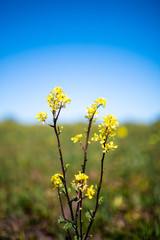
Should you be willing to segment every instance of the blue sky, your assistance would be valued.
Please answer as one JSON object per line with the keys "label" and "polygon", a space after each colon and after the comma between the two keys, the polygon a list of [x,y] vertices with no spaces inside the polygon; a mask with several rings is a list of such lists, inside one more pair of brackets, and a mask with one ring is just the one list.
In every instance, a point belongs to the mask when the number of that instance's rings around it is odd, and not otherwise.
{"label": "blue sky", "polygon": [[16,1],[11,1],[7,0],[0,3],[0,24],[1,28],[0,49],[0,84],[1,88],[0,101],[1,106],[0,111],[0,120],[10,117],[27,124],[35,123],[34,115],[40,111],[49,111],[47,106],[46,97],[54,86],[61,86],[73,102],[62,112],[61,120],[68,123],[82,120],[85,113],[86,106],[90,105],[98,96],[106,98],[108,102],[106,109],[102,109],[102,114],[114,113],[121,122],[132,121],[147,123],[156,120],[160,115],[160,17],[159,13],[160,9],[160,2],[154,0],[136,1],[53,1]]}

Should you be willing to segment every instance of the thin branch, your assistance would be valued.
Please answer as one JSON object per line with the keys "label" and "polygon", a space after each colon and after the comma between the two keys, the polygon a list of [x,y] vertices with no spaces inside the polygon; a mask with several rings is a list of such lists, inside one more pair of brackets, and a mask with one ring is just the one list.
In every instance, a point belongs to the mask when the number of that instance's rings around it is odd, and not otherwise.
{"label": "thin branch", "polygon": [[96,213],[99,205],[98,200],[99,202],[99,196],[102,184],[103,174],[103,167],[105,154],[104,152],[101,160],[101,172],[99,184],[97,192],[96,203],[95,209],[94,211],[88,227],[84,240],[87,240],[89,232],[95,218]]}
{"label": "thin branch", "polygon": [[53,127],[55,126],[53,125],[52,125],[47,122],[45,121],[47,120],[44,121],[48,126]]}
{"label": "thin branch", "polygon": [[82,221],[83,223],[82,218],[82,192],[80,189],[80,206],[79,210],[80,214],[79,212],[80,216],[80,219],[79,217],[80,223],[80,239],[82,240],[83,235],[82,232],[83,232],[82,229]]}
{"label": "thin branch", "polygon": [[91,127],[93,120],[95,114],[97,110],[100,106],[100,104],[94,112],[92,116],[89,120],[88,129],[87,131],[86,144],[84,148],[83,147],[84,151],[84,162],[82,166],[82,173],[85,173],[85,171],[87,160],[87,154],[88,144],[89,138]]}
{"label": "thin branch", "polygon": [[56,120],[54,123],[54,130],[57,138],[58,146],[59,153],[60,157],[61,165],[63,174],[64,182],[63,182],[66,194],[66,195],[68,202],[68,203],[70,210],[72,221],[74,221],[74,217],[73,213],[72,204],[70,200],[67,187],[66,180],[66,172],[64,166],[62,153],[61,148],[60,142],[59,135],[57,131],[56,124]]}
{"label": "thin branch", "polygon": [[63,217],[65,218],[65,215],[63,207],[62,200],[60,195],[60,191],[58,187],[58,198],[59,196],[60,205]]}
{"label": "thin branch", "polygon": [[[59,199],[62,215],[64,219],[65,218],[65,214],[64,211],[61,197],[59,187],[57,193],[58,191],[58,195]],[[67,228],[67,232],[70,240],[72,240],[69,230]]]}
{"label": "thin branch", "polygon": [[[103,168],[104,164],[104,160],[105,156],[106,153],[104,152],[102,156],[101,163],[101,173],[98,187],[96,199],[96,204],[95,209],[93,213],[92,217],[87,230],[84,240],[87,240],[90,229],[94,221],[96,213],[98,209],[99,205],[99,197],[101,189],[103,177],[103,173],[104,169]],[[104,145],[104,147],[107,141],[108,136],[107,134]]]}
{"label": "thin branch", "polygon": [[62,103],[59,109],[56,117],[55,116],[55,120],[56,122],[58,118],[61,110],[62,108]]}
{"label": "thin branch", "polygon": [[[79,210],[80,204],[80,200],[78,200],[77,205],[75,217],[76,225],[76,233],[78,238],[79,238],[78,225],[78,220]],[[79,189],[78,197],[80,198],[80,191]]]}
{"label": "thin branch", "polygon": [[78,141],[83,150],[85,151],[85,148],[79,139]]}

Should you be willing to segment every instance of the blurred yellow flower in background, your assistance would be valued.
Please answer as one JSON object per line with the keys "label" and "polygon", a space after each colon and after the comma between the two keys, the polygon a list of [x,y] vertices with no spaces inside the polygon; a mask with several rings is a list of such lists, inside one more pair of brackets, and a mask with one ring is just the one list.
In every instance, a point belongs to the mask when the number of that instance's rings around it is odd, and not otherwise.
{"label": "blurred yellow flower in background", "polygon": [[122,126],[117,129],[117,134],[118,138],[124,138],[128,136],[128,129],[124,126]]}
{"label": "blurred yellow flower in background", "polygon": [[77,134],[76,136],[71,138],[71,140],[75,143],[79,141],[80,141],[80,139],[84,136],[81,134]]}
{"label": "blurred yellow flower in background", "polygon": [[122,196],[118,196],[114,198],[113,202],[113,206],[117,208],[120,208],[122,206],[123,202],[123,197]]}

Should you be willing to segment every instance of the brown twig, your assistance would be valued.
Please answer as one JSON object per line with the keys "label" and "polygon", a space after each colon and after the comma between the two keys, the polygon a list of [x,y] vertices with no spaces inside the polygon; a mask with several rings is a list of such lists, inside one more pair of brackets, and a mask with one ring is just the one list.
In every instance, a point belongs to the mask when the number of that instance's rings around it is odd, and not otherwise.
{"label": "brown twig", "polygon": [[61,148],[59,134],[57,130],[57,125],[56,127],[57,120],[61,110],[62,106],[60,106],[57,116],[56,117],[53,113],[53,120],[54,124],[53,127],[55,132],[56,138],[57,136],[58,147],[60,158],[61,166],[63,175],[63,179],[64,179],[63,183],[65,190],[68,203],[70,209],[71,217],[72,221],[74,221],[74,217],[73,213],[72,204],[70,200],[67,187],[66,180],[66,172],[64,166],[63,158]]}
{"label": "brown twig", "polygon": [[84,162],[82,166],[82,173],[85,173],[85,171],[87,160],[87,153],[89,138],[90,132],[94,116],[97,110],[100,106],[100,104],[94,112],[92,116],[89,120],[89,122],[87,131],[86,144],[84,148],[83,146],[84,152]]}
{"label": "brown twig", "polygon": [[57,138],[58,146],[59,153],[60,157],[61,164],[63,175],[63,180],[64,178],[63,184],[65,189],[66,195],[68,202],[68,203],[70,210],[72,221],[74,221],[74,217],[73,213],[72,204],[70,200],[67,187],[66,180],[66,172],[64,166],[62,153],[61,148],[60,142],[59,135],[57,131],[56,124],[56,120],[54,123],[54,130]]}
{"label": "brown twig", "polygon": [[79,211],[80,219],[79,217],[80,223],[80,239],[82,240],[83,235],[82,234],[82,222],[83,224],[82,217],[82,192],[80,189],[80,201],[79,205],[80,203]]}
{"label": "brown twig", "polygon": [[[105,156],[106,153],[104,152],[102,156],[101,163],[101,173],[98,187],[96,199],[96,204],[95,209],[92,215],[92,218],[91,219],[88,227],[87,230],[84,240],[87,240],[90,229],[94,221],[96,213],[98,209],[99,205],[99,197],[101,189],[103,177],[103,173],[104,169],[103,168],[104,164],[104,160]],[[104,147],[107,141],[108,136],[107,134],[104,145]]]}
{"label": "brown twig", "polygon": [[78,195],[79,201],[78,199],[77,205],[75,217],[76,225],[76,233],[78,238],[79,238],[78,225],[78,217],[79,213],[80,201],[80,189]]}

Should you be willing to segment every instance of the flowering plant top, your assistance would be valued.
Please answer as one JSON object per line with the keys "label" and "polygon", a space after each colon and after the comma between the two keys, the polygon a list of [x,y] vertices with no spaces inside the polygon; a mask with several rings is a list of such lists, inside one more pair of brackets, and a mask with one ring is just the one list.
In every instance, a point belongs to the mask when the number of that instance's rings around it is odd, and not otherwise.
{"label": "flowering plant top", "polygon": [[[98,111],[99,107],[106,107],[107,101],[103,98],[99,98],[92,103],[91,107],[87,107],[86,111],[87,113],[85,117],[88,119],[88,127],[84,134],[80,133],[70,139],[75,143],[79,143],[84,153],[84,157],[81,171],[78,172],[78,174],[74,175],[74,178],[70,184],[72,191],[68,184],[66,178],[66,173],[70,164],[64,164],[60,140],[60,135],[63,129],[63,126],[57,128],[57,121],[61,111],[64,107],[72,101],[63,91],[61,87],[54,87],[53,91],[51,91],[47,97],[48,106],[50,106],[53,117],[53,124],[48,123],[46,120],[48,116],[46,112],[41,112],[38,114],[36,114],[36,118],[41,122],[45,123],[49,126],[53,128],[57,139],[58,147],[59,154],[62,173],[55,173],[51,178],[51,182],[58,195],[62,216],[58,218],[58,222],[64,224],[63,228],[67,231],[68,237],[67,239],[82,240],[86,240],[90,237],[89,233],[93,223],[96,216],[96,213],[100,205],[103,201],[103,197],[100,195],[103,177],[103,169],[104,161],[106,153],[117,148],[117,145],[114,144],[114,137],[116,134],[116,130],[119,124],[116,117],[112,114],[103,117],[102,123],[98,125],[98,133],[94,133],[94,134],[91,138],[91,142],[99,142],[102,148],[102,152],[100,170],[100,176],[98,184],[88,186],[89,182],[89,176],[85,174],[86,169],[88,160],[87,157],[87,153],[88,147],[90,143],[90,133],[93,122],[97,121]],[[89,200],[93,199],[95,202],[95,206],[94,210],[88,210],[85,215],[89,221],[88,227],[84,230],[83,222],[82,218],[83,204],[84,200],[88,198]],[[62,193],[66,198],[70,213],[70,219],[66,218],[62,196],[61,197]],[[82,140],[84,137],[85,144],[82,144]],[[75,193],[75,196],[71,195]],[[73,205],[77,205],[74,208]]]}

